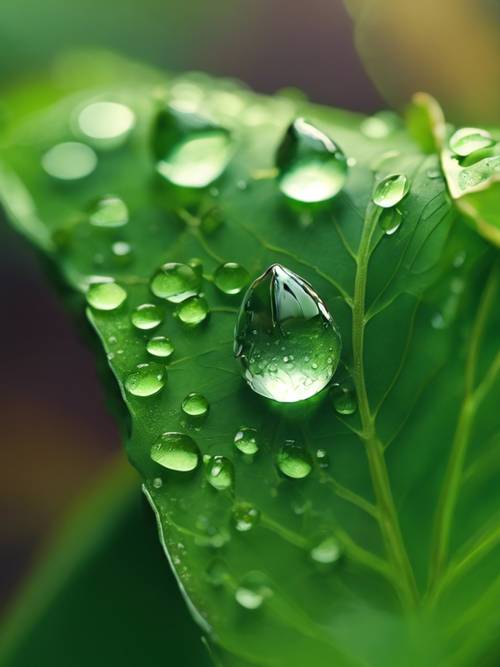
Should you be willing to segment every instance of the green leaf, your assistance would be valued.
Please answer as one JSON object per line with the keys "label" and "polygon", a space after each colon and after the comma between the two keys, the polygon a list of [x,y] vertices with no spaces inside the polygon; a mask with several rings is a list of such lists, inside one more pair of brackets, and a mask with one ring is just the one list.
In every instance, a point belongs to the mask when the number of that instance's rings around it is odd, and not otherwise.
{"label": "green leaf", "polygon": [[[374,138],[362,116],[283,99],[259,97],[233,83],[191,74],[164,81],[160,92],[155,77],[124,66],[119,78],[91,86],[87,80],[78,94],[64,95],[52,108],[15,120],[5,140],[0,192],[11,221],[53,259],[63,280],[78,294],[81,309],[93,275],[114,279],[127,296],[115,310],[87,307],[87,316],[100,339],[131,419],[128,456],[144,478],[144,489],[157,517],[161,540],[191,610],[203,631],[225,652],[222,664],[378,666],[396,664],[457,666],[494,663],[498,653],[497,575],[499,495],[492,478],[499,458],[491,454],[499,439],[495,400],[498,390],[498,271],[495,251],[466,225],[455,210],[438,169],[438,156],[420,151],[399,120],[387,115],[376,119],[385,129]],[[216,286],[215,272],[223,262],[238,262],[253,280],[274,263],[280,263],[310,283],[330,309],[342,338],[342,358],[334,380],[352,386],[359,406],[353,414],[337,413],[335,388],[298,404],[275,403],[254,393],[244,382],[233,353],[233,333],[242,294],[226,294]],[[174,187],[155,173],[150,130],[165,99],[211,116],[216,125],[231,133],[232,158],[217,183],[202,189]],[[348,181],[336,197],[321,205],[293,204],[281,193],[273,158],[291,120],[302,115],[330,137],[349,159]],[[95,98],[125,103],[139,119],[127,142],[119,147],[98,146],[98,168],[80,181],[57,182],[41,169],[40,160],[53,145],[74,139],[74,112]],[[150,292],[150,281],[165,262],[198,263],[202,261],[202,290],[210,313],[198,326],[187,326],[177,314],[182,305],[169,303]],[[193,455],[174,464],[185,471],[167,470],[150,457],[152,445],[167,431],[191,436],[204,456],[226,456],[226,478],[235,484],[222,491],[207,480],[208,463],[192,468]],[[396,232],[386,235],[371,196],[378,182],[395,173],[406,175],[410,192],[397,206],[402,220]],[[89,207],[106,194],[121,197],[129,209],[129,222],[120,227],[99,227],[89,221]],[[276,456],[289,438],[300,444],[313,471],[302,480],[279,474]],[[180,408],[192,391],[207,397],[210,411],[204,420],[190,418]],[[235,448],[234,437],[241,427],[255,428],[260,450],[251,458]],[[146,351],[150,336],[168,336],[176,351],[164,361]],[[162,321],[152,330],[133,326],[131,317],[142,304],[154,304],[133,318]],[[96,296],[107,304],[124,296],[113,287]],[[156,364],[144,390],[144,368],[130,378],[141,363]],[[130,244],[127,260],[112,250],[116,242]],[[235,529],[234,511],[248,525],[247,532]]]}

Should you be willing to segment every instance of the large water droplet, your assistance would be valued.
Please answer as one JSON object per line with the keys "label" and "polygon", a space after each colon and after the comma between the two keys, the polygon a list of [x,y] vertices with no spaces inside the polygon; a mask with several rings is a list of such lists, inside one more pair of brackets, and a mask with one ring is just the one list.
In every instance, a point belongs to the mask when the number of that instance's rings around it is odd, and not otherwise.
{"label": "large water droplet", "polygon": [[396,205],[405,197],[409,190],[408,178],[402,174],[392,174],[382,179],[375,188],[373,195],[373,200],[376,205],[385,208],[390,208]]}
{"label": "large water droplet", "polygon": [[161,308],[154,304],[140,304],[133,312],[131,316],[132,324],[137,328],[143,330],[149,330],[158,326],[162,322],[163,316]]}
{"label": "large water droplet", "polygon": [[196,296],[189,298],[181,303],[177,309],[176,314],[180,321],[189,326],[196,326],[203,322],[207,318],[209,311],[208,305],[204,297]]}
{"label": "large water droplet", "polygon": [[279,178],[280,188],[285,195],[295,200],[308,203],[324,201],[334,197],[343,187],[347,179],[348,167],[345,155],[335,142],[313,125],[302,118],[298,118],[290,125],[278,150],[276,158],[276,164],[280,172]]}
{"label": "large water droplet", "polygon": [[403,214],[395,207],[390,208],[384,208],[381,213],[379,219],[379,224],[385,233],[385,234],[389,236],[395,233],[399,228],[403,219]]}
{"label": "large water droplet", "polygon": [[80,111],[77,118],[78,130],[100,147],[114,147],[122,143],[135,125],[135,115],[131,109],[123,104],[106,101],[102,101],[89,104]]}
{"label": "large water droplet", "polygon": [[265,575],[259,572],[250,572],[242,578],[235,592],[235,599],[243,608],[250,610],[258,609],[268,597],[272,596],[272,591],[268,584]]}
{"label": "large water droplet", "polygon": [[331,564],[339,560],[342,554],[342,548],[338,541],[335,537],[328,537],[320,542],[310,550],[310,556],[315,562],[323,564]]}
{"label": "large water droplet", "polygon": [[153,460],[164,467],[175,471],[186,472],[195,469],[198,464],[199,456],[199,450],[197,445],[191,437],[182,433],[174,432],[167,432],[162,434],[152,446],[150,455]]}
{"label": "large water droplet", "polygon": [[483,129],[470,127],[466,127],[458,130],[452,135],[449,141],[449,146],[454,153],[462,157],[466,157],[476,151],[488,148],[496,143],[489,132]]}
{"label": "large water droplet", "polygon": [[266,397],[282,402],[294,402],[306,399],[320,392],[328,383],[334,374],[340,357],[341,343],[340,335],[324,303],[311,286],[296,274],[275,263],[251,285],[245,296],[241,306],[235,333],[235,353],[241,363],[244,377],[254,391]]}
{"label": "large water droplet", "polygon": [[168,263],[163,265],[153,278],[150,286],[151,290],[155,296],[165,299],[170,302],[177,303],[197,294],[201,286],[201,279],[197,272],[190,266],[180,263]]}
{"label": "large water droplet", "polygon": [[163,366],[154,362],[139,364],[134,371],[127,376],[125,380],[125,386],[128,392],[137,397],[144,397],[151,396],[157,393],[164,387],[166,380],[166,372]]}
{"label": "large water droplet", "polygon": [[337,413],[344,415],[352,415],[357,409],[357,401],[356,396],[352,388],[346,385],[335,385],[332,389],[332,398],[334,407]]}
{"label": "large water droplet", "polygon": [[233,262],[226,262],[218,267],[214,275],[214,283],[218,289],[227,294],[239,294],[249,281],[249,275],[245,268],[238,264]]}
{"label": "large water droplet", "polygon": [[282,447],[277,456],[277,464],[280,471],[285,475],[294,479],[301,479],[307,477],[310,473],[312,469],[312,458],[306,449],[302,445],[291,440],[287,440]]}
{"label": "large water droplet", "polygon": [[92,173],[95,169],[97,165],[97,156],[93,149],[86,145],[78,142],[64,142],[56,145],[47,151],[42,158],[42,166],[46,173],[56,179],[66,181],[82,179]]}
{"label": "large water droplet", "polygon": [[173,184],[184,187],[201,188],[206,187],[218,178],[225,169],[232,155],[232,144],[229,132],[223,128],[212,124],[206,119],[194,113],[187,113],[173,107],[160,111],[157,117],[154,130],[153,141],[154,154],[157,160],[157,172]]}
{"label": "large water droplet", "polygon": [[257,434],[257,430],[255,428],[247,427],[240,427],[234,438],[234,443],[238,450],[247,455],[253,455],[258,451],[259,447]]}
{"label": "large water droplet", "polygon": [[165,358],[170,357],[174,351],[174,347],[172,343],[169,338],[162,336],[155,336],[150,339],[147,343],[146,348],[148,352],[152,355],[156,357],[160,357]]}
{"label": "large water droplet", "polygon": [[238,532],[247,532],[254,528],[258,522],[260,517],[260,512],[255,506],[248,502],[238,502],[233,508],[233,514],[232,512],[234,526]]}
{"label": "large water droplet", "polygon": [[87,291],[86,296],[87,302],[95,309],[103,311],[109,311],[114,310],[120,306],[125,301],[127,294],[125,290],[115,282],[109,281],[110,282],[95,283],[91,284]]}
{"label": "large water droplet", "polygon": [[129,218],[128,209],[125,203],[119,197],[108,195],[99,199],[92,207],[89,216],[89,222],[93,225],[99,227],[111,228],[120,227],[128,223]]}
{"label": "large water droplet", "polygon": [[187,415],[193,417],[202,417],[207,415],[209,408],[209,404],[206,398],[201,394],[195,392],[191,392],[182,400],[182,411]]}
{"label": "large water droplet", "polygon": [[228,489],[233,485],[234,479],[234,468],[232,462],[226,457],[217,455],[217,456],[208,456],[205,461],[205,473],[208,481],[212,487],[218,490],[224,490]]}

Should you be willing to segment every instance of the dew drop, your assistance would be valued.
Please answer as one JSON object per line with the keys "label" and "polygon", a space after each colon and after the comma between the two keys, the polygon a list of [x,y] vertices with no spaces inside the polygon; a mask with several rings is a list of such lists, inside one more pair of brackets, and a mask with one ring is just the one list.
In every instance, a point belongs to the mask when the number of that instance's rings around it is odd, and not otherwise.
{"label": "dew drop", "polygon": [[163,265],[153,278],[150,285],[151,290],[155,296],[165,299],[170,302],[177,303],[197,294],[201,286],[201,280],[199,274],[195,271],[193,267],[180,263],[168,263]]}
{"label": "dew drop", "polygon": [[312,460],[307,450],[301,445],[292,440],[286,440],[277,457],[277,464],[280,471],[288,477],[295,479],[301,479],[307,477],[310,473],[312,469]]}
{"label": "dew drop", "polygon": [[399,228],[403,219],[403,214],[395,207],[390,208],[384,208],[381,213],[379,219],[379,224],[381,228],[387,236],[394,234]]}
{"label": "dew drop", "polygon": [[437,168],[431,168],[426,171],[426,175],[430,180],[434,180],[438,179],[442,177],[442,172]]}
{"label": "dew drop", "polygon": [[234,480],[234,468],[232,462],[226,457],[217,455],[217,456],[209,456],[205,462],[205,472],[206,478],[212,487],[218,490],[225,490],[232,487]]}
{"label": "dew drop", "polygon": [[267,598],[272,595],[272,591],[268,585],[265,576],[259,572],[251,572],[243,577],[235,591],[235,599],[243,608],[250,610],[255,610],[259,608]]}
{"label": "dew drop", "polygon": [[461,157],[466,157],[476,151],[491,147],[496,142],[488,131],[479,128],[465,127],[454,132],[449,141],[449,146],[453,152]]}
{"label": "dew drop", "polygon": [[133,312],[131,316],[132,324],[137,328],[143,330],[149,330],[155,328],[162,322],[163,316],[161,308],[154,304],[145,303],[138,306]]}
{"label": "dew drop", "polygon": [[170,339],[166,337],[162,336],[153,336],[147,343],[146,348],[148,352],[152,355],[156,357],[167,358],[171,356],[174,351],[174,347]]}
{"label": "dew drop", "polygon": [[343,384],[341,385],[337,384],[333,386],[331,393],[334,407],[337,413],[344,415],[350,415],[356,412],[357,408],[357,399],[354,391],[350,386]]}
{"label": "dew drop", "polygon": [[166,382],[166,371],[159,363],[152,362],[150,363],[143,363],[138,365],[135,370],[128,375],[125,380],[125,386],[128,392],[133,395],[139,397],[144,397],[151,396],[159,392],[164,386]]}
{"label": "dew drop", "polygon": [[342,554],[342,550],[341,546],[335,537],[328,537],[320,542],[310,550],[310,555],[311,559],[318,563],[325,564],[331,564],[339,560]]}
{"label": "dew drop", "polygon": [[185,434],[177,432],[164,432],[156,441],[153,445],[150,453],[152,460],[170,470],[182,472],[192,471],[197,467],[199,459],[199,450],[195,441],[189,436]]}
{"label": "dew drop", "polygon": [[392,135],[398,124],[398,118],[394,113],[386,111],[382,111],[378,113],[366,118],[361,122],[360,129],[365,136],[371,139],[382,139]]}
{"label": "dew drop", "polygon": [[56,179],[65,181],[78,180],[90,175],[95,169],[97,165],[97,156],[93,149],[86,145],[78,142],[66,142],[55,145],[44,154],[42,158],[42,166],[46,173]]}
{"label": "dew drop", "polygon": [[123,142],[135,125],[135,115],[131,109],[127,106],[119,103],[106,101],[99,101],[87,105],[79,112],[77,120],[79,131],[88,138],[94,141],[101,147],[115,147]]}
{"label": "dew drop", "polygon": [[209,410],[209,404],[206,398],[201,394],[194,392],[190,393],[183,399],[181,407],[184,414],[193,417],[203,417],[207,415]]}
{"label": "dew drop", "polygon": [[259,447],[257,432],[255,428],[241,426],[234,438],[234,444],[238,450],[247,455],[253,455],[258,451]]}
{"label": "dew drop", "polygon": [[279,170],[279,183],[281,191],[287,196],[294,200],[308,203],[324,201],[332,198],[341,190],[347,179],[348,167],[346,158],[343,152],[335,142],[313,125],[302,118],[297,118],[289,127],[276,155],[276,165]]}
{"label": "dew drop", "polygon": [[189,326],[197,326],[207,318],[209,311],[208,305],[204,297],[198,296],[193,296],[182,302],[177,309],[176,314],[180,321]]}
{"label": "dew drop", "polygon": [[248,282],[249,279],[249,275],[246,269],[239,264],[232,262],[226,262],[218,267],[214,275],[214,283],[219,290],[227,294],[237,294],[242,291]]}
{"label": "dew drop", "polygon": [[392,174],[382,179],[375,188],[373,195],[373,200],[376,205],[385,208],[391,208],[400,202],[407,194],[409,190],[408,178],[402,174]]}
{"label": "dew drop", "polygon": [[[280,402],[294,402],[306,399],[318,393],[328,384],[338,365],[341,347],[340,335],[326,306],[310,285],[296,274],[278,264],[274,264],[249,287],[241,306],[235,332],[235,353],[240,361],[244,378],[256,393]],[[275,354],[279,345],[283,354]]]}
{"label": "dew drop", "polygon": [[132,249],[129,243],[122,241],[117,241],[112,244],[111,250],[113,255],[116,259],[116,261],[125,264],[131,261],[132,257]]}
{"label": "dew drop", "polygon": [[86,293],[86,297],[88,304],[97,310],[106,311],[116,310],[125,300],[127,296],[126,292],[123,288],[113,281],[97,283],[91,284]]}
{"label": "dew drop", "polygon": [[212,124],[206,119],[195,113],[188,113],[172,106],[160,111],[156,119],[153,137],[153,150],[157,163],[156,167],[159,174],[172,183],[181,187],[204,188],[214,182],[224,171],[232,155],[233,149],[230,134],[226,129]]}
{"label": "dew drop", "polygon": [[126,225],[129,220],[129,216],[128,209],[123,200],[118,197],[111,195],[106,195],[95,202],[92,206],[89,215],[89,223],[96,227],[113,228],[120,227]]}
{"label": "dew drop", "polygon": [[248,502],[238,502],[233,508],[232,516],[235,529],[240,532],[247,532],[253,529],[257,524],[260,518],[260,512],[255,506]]}

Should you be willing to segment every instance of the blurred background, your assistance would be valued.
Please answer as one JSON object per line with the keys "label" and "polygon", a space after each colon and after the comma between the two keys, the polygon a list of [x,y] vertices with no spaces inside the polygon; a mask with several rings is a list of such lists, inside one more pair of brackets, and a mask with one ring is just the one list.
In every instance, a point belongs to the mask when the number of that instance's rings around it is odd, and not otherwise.
{"label": "blurred background", "polygon": [[[82,46],[105,47],[172,71],[196,69],[239,78],[259,91],[269,93],[290,86],[301,88],[313,101],[370,113],[388,104],[401,108],[414,91],[424,89],[440,98],[450,119],[471,124],[500,121],[500,3],[496,0],[365,0],[231,0],[46,0],[1,0],[0,5],[0,91],[30,79],[62,51]],[[44,277],[43,269],[26,244],[8,228],[0,213],[0,293],[4,325],[0,329],[0,360],[3,380],[0,385],[2,436],[0,475],[0,609],[4,607],[62,517],[121,450],[117,429],[107,412],[91,354]]]}

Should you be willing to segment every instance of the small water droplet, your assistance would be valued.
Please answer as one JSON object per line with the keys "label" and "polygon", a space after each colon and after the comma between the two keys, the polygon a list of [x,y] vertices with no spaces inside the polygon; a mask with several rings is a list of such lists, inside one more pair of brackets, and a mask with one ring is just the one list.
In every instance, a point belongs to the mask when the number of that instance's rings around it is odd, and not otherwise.
{"label": "small water droplet", "polygon": [[167,358],[171,356],[174,351],[174,347],[172,343],[169,338],[162,336],[155,336],[150,339],[147,343],[146,348],[148,352],[152,355],[156,357]]}
{"label": "small water droplet", "polygon": [[95,309],[103,311],[109,311],[117,309],[125,300],[128,297],[126,291],[116,283],[112,281],[106,282],[94,283],[89,286],[86,295],[87,302]]}
{"label": "small water droplet", "polygon": [[42,158],[42,166],[46,173],[56,179],[66,181],[81,179],[91,174],[95,169],[97,165],[97,156],[93,149],[86,145],[78,142],[66,142],[55,145],[44,154]]}
{"label": "small water droplet", "polygon": [[162,488],[163,484],[163,480],[159,477],[157,477],[153,479],[152,484],[155,489],[159,489]]}
{"label": "small water droplet", "polygon": [[438,168],[431,168],[427,170],[426,175],[429,179],[434,180],[438,179],[442,177],[442,173],[440,169]]}
{"label": "small water droplet", "polygon": [[379,219],[379,224],[387,236],[394,234],[399,228],[401,224],[403,219],[403,214],[395,207],[390,208],[384,208],[381,213]]}
{"label": "small water droplet", "polygon": [[335,537],[329,537],[324,539],[311,549],[310,556],[315,562],[323,564],[331,564],[338,561],[342,554],[342,548],[338,541]]}
{"label": "small water droplet", "polygon": [[332,398],[334,407],[337,413],[344,415],[350,415],[356,412],[357,408],[357,401],[355,392],[351,387],[345,384],[340,385],[336,383],[332,388]]}
{"label": "small water droplet", "polygon": [[117,261],[123,264],[126,264],[131,261],[132,257],[132,249],[129,243],[122,241],[117,241],[112,244],[111,250],[113,255]]}
{"label": "small water droplet", "polygon": [[156,159],[158,173],[172,183],[181,187],[204,188],[216,180],[224,171],[232,155],[233,149],[230,134],[226,129],[212,124],[206,119],[194,113],[187,113],[172,106],[159,112],[155,124],[153,140],[153,148]]}
{"label": "small water droplet", "polygon": [[179,303],[190,297],[195,295],[199,292],[201,285],[200,277],[192,267],[181,263],[168,263],[163,265],[153,278],[150,285],[150,288],[154,295],[173,303]]}
{"label": "small water droplet", "polygon": [[187,395],[182,402],[182,411],[187,415],[193,417],[203,417],[208,414],[209,404],[206,398],[201,394],[194,392]]}
{"label": "small water droplet", "polygon": [[242,291],[248,282],[249,279],[249,275],[245,268],[239,264],[234,262],[226,262],[218,267],[214,275],[214,283],[219,290],[227,294],[237,294]]}
{"label": "small water droplet", "polygon": [[[340,355],[341,344],[340,335],[326,306],[310,285],[297,275],[280,265],[274,264],[251,285],[245,296],[241,306],[235,333],[235,353],[241,362],[244,378],[256,393],[281,402],[294,402],[306,399],[318,393],[328,384],[336,369]],[[272,345],[281,345],[284,354],[276,357]]]}
{"label": "small water droplet", "polygon": [[320,468],[325,469],[329,467],[330,460],[327,451],[321,448],[316,451],[316,459]]}
{"label": "small water droplet", "polygon": [[452,151],[461,157],[466,157],[476,151],[491,147],[496,143],[489,132],[483,129],[470,127],[465,127],[454,132],[449,141],[449,145]]}
{"label": "small water droplet", "polygon": [[209,456],[205,462],[205,470],[206,478],[212,487],[218,490],[225,490],[232,487],[234,480],[234,468],[232,462],[225,456]]}
{"label": "small water droplet", "polygon": [[150,453],[152,460],[170,470],[182,472],[192,471],[197,467],[199,459],[199,450],[195,441],[189,436],[185,434],[177,432],[164,432],[153,445]]}
{"label": "small water droplet", "polygon": [[248,502],[238,502],[233,508],[232,516],[234,525],[237,531],[242,532],[248,532],[256,526],[260,517],[260,512],[255,506]]}
{"label": "small water droplet", "polygon": [[113,228],[120,227],[126,225],[129,220],[129,216],[128,209],[124,201],[118,197],[111,195],[107,195],[98,199],[91,207],[89,215],[89,223],[96,227]]}
{"label": "small water droplet", "polygon": [[209,311],[208,305],[204,297],[198,296],[193,296],[182,302],[177,309],[176,314],[180,321],[189,326],[196,326],[203,322],[207,318]]}
{"label": "small water droplet", "polygon": [[143,330],[150,330],[160,325],[163,318],[163,314],[161,308],[154,304],[145,303],[138,306],[133,312],[131,316],[132,324],[137,328]]}
{"label": "small water droplet", "polygon": [[336,143],[313,125],[302,118],[298,118],[290,125],[278,150],[276,158],[276,165],[279,170],[279,182],[281,191],[287,196],[295,200],[308,203],[324,201],[332,198],[341,190],[347,179],[348,167],[345,155]]}
{"label": "small water droplet", "polygon": [[392,174],[382,179],[375,188],[373,195],[373,200],[376,205],[385,208],[390,208],[398,204],[407,194],[409,190],[409,185],[407,177],[402,174]]}
{"label": "small water droplet", "polygon": [[310,455],[306,449],[301,445],[292,440],[286,440],[277,457],[277,464],[280,471],[288,477],[295,479],[301,479],[307,477],[310,473],[312,469],[312,460]]}
{"label": "small water droplet", "polygon": [[99,101],[87,105],[79,112],[77,120],[78,129],[81,133],[94,142],[101,148],[106,147],[112,148],[121,144],[133,128],[135,124],[135,115],[129,107],[119,103],[104,101]]}
{"label": "small water droplet", "polygon": [[164,386],[166,382],[166,372],[163,366],[154,362],[149,363],[143,363],[138,365],[135,370],[128,375],[125,380],[125,386],[128,392],[133,395],[139,397],[146,397],[151,396],[159,392]]}
{"label": "small water droplet", "polygon": [[392,134],[397,127],[399,120],[395,113],[388,111],[382,111],[366,118],[361,122],[360,129],[365,136],[371,139],[382,139],[387,137]]}
{"label": "small water droplet", "polygon": [[243,608],[250,610],[255,610],[259,608],[267,598],[272,595],[272,591],[267,582],[267,578],[261,572],[250,572],[243,577],[235,591],[235,599]]}
{"label": "small water droplet", "polygon": [[258,451],[259,447],[257,432],[255,428],[241,426],[234,438],[234,444],[238,450],[247,455],[253,455]]}

